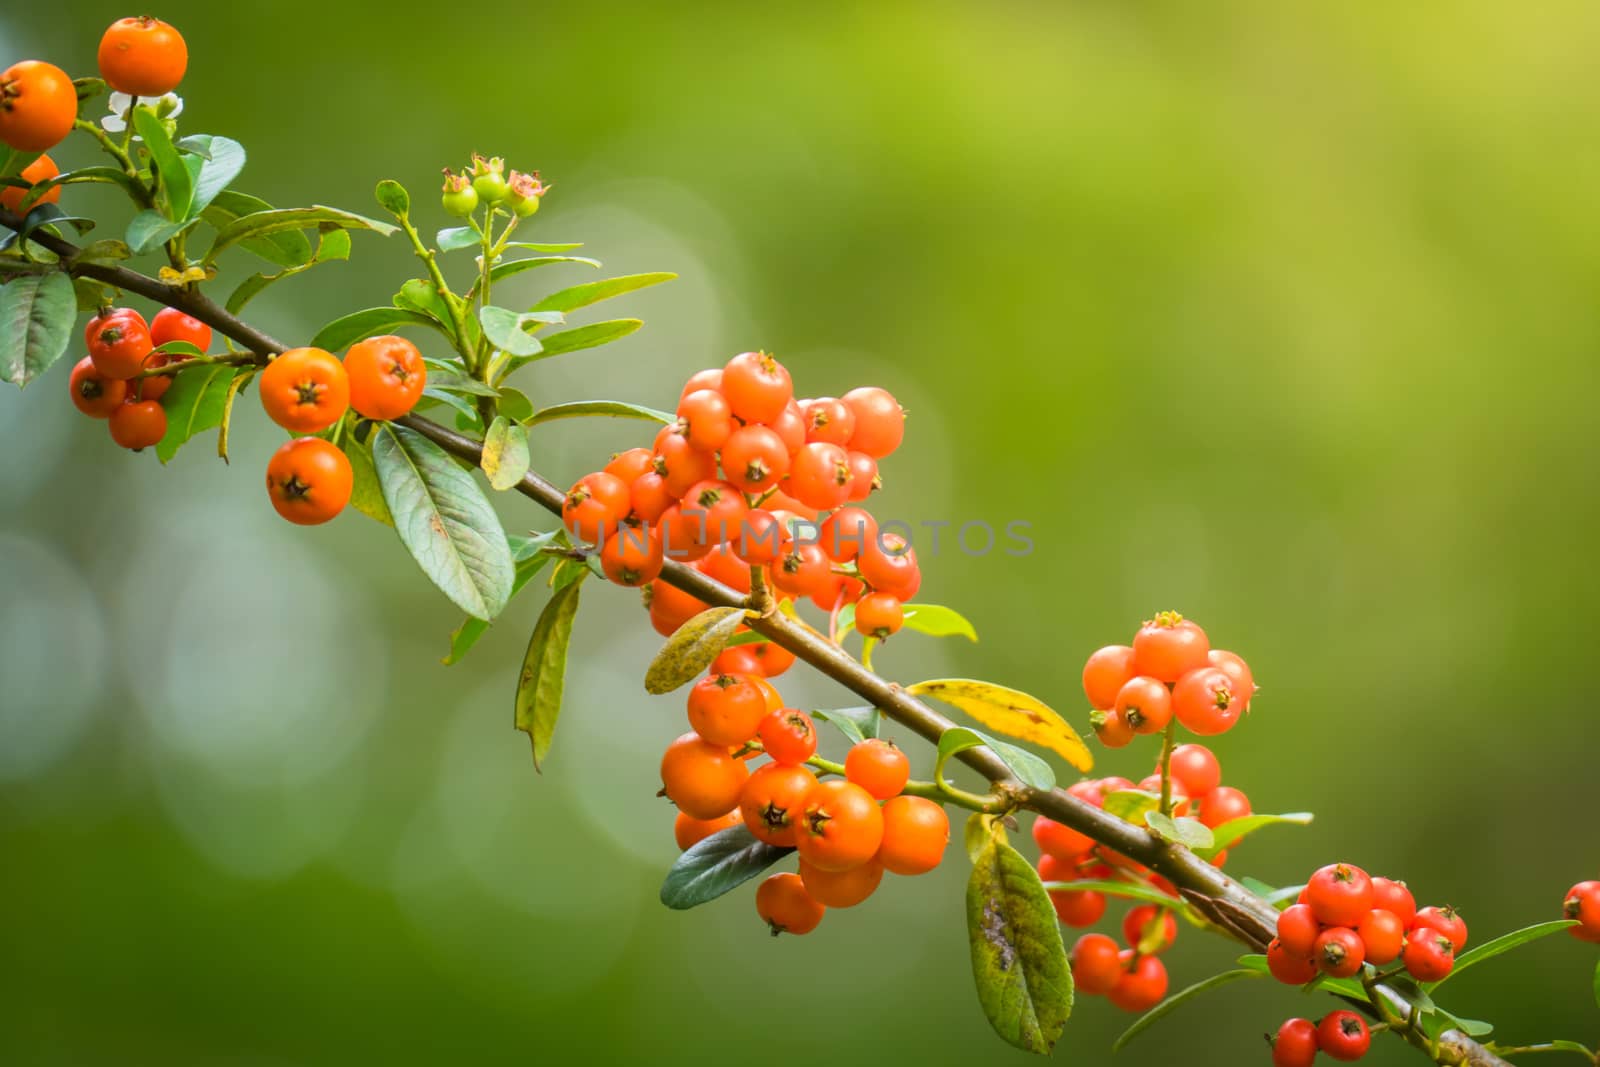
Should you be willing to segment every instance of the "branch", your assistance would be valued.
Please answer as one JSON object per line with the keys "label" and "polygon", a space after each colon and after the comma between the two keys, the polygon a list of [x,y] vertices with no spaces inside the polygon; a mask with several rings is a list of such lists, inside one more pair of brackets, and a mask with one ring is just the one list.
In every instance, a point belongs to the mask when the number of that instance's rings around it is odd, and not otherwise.
{"label": "branch", "polygon": [[[985,746],[957,754],[1015,807],[1028,809],[1067,825],[1169,879],[1204,916],[1250,948],[1261,952],[1274,935],[1278,909],[1191,852],[1057,789],[1034,790],[1013,779],[1004,763]],[[893,683],[867,669],[838,646],[780,611],[748,619],[746,624],[932,743],[956,724]],[[250,350],[260,363],[290,347],[248,324],[191,286],[170,285],[120,266],[73,262],[81,249],[60,237],[37,231],[27,238],[57,255],[71,275],[91,278],[190,314]],[[694,568],[668,560],[660,578],[710,605],[746,608],[746,597]],[[1513,1067],[1459,1030],[1449,1030],[1441,1036],[1437,1063],[1466,1067]],[[482,443],[413,413],[396,421],[426,436],[453,455],[476,464],[481,461]],[[561,512],[565,493],[532,470],[515,486],[520,493],[558,516]],[[1391,986],[1375,985],[1373,989],[1405,1017],[1416,1005]],[[0,224],[19,232],[23,220],[0,207]],[[1414,1028],[1401,1036],[1428,1053],[1427,1038]]]}

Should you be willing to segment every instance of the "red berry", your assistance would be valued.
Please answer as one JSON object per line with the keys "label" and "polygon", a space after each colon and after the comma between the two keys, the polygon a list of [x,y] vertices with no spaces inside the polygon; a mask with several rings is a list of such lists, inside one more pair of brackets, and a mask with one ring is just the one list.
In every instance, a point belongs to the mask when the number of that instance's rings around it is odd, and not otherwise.
{"label": "red berry", "polygon": [[1370,1046],[1370,1034],[1366,1023],[1358,1014],[1347,1010],[1337,1010],[1323,1018],[1317,1028],[1317,1040],[1320,1050],[1334,1059],[1344,1061],[1358,1060],[1366,1054]]}
{"label": "red berry", "polygon": [[1468,933],[1466,924],[1458,912],[1449,907],[1424,907],[1417,912],[1412,923],[1412,929],[1425,927],[1432,928],[1449,939],[1455,952],[1459,953],[1466,945]]}
{"label": "red berry", "polygon": [[879,530],[876,519],[865,509],[848,505],[832,513],[819,527],[819,542],[830,558],[839,563],[847,563],[857,559],[862,550],[876,541]]}
{"label": "red berry", "polygon": [[674,498],[680,498],[697,482],[716,478],[717,462],[715,454],[695,447],[672,427],[664,427],[658,434],[654,443],[655,472],[662,477],[668,493]]}
{"label": "red berry", "polygon": [[[1201,806],[1200,821],[1209,828],[1215,829],[1236,819],[1246,817],[1252,813],[1250,801],[1244,792],[1232,787],[1220,786],[1207,795]],[[1234,842],[1226,842],[1223,847],[1230,847]]]}
{"label": "red berry", "polygon": [[92,358],[86,357],[75,365],[69,380],[70,395],[73,403],[83,414],[99,419],[109,418],[126,399],[128,392],[128,382],[108,377],[95,368]]}
{"label": "red berry", "polygon": [[776,359],[764,353],[747,352],[736,356],[724,366],[720,386],[735,415],[747,423],[770,423],[781,415],[793,396],[790,374]]}
{"label": "red berry", "polygon": [[1236,723],[1243,710],[1243,701],[1238,699],[1233,692],[1233,682],[1225,672],[1217,668],[1206,667],[1186,673],[1178,681],[1172,690],[1172,709],[1179,722],[1191,732],[1205,736],[1226,732]]}
{"label": "red berry", "polygon": [[1083,669],[1083,687],[1092,709],[1107,710],[1112,707],[1120,690],[1136,673],[1133,666],[1133,649],[1127,646],[1114,645],[1101,648],[1090,655]]}
{"label": "red berry", "polygon": [[1189,672],[1206,666],[1209,642],[1203,630],[1177,613],[1169,611],[1157,614],[1153,619],[1145,622],[1134,638],[1135,666],[1138,672],[1168,683],[1174,683]]}
{"label": "red berry", "polygon": [[1284,910],[1278,917],[1276,929],[1279,941],[1286,952],[1301,959],[1309,959],[1313,953],[1316,940],[1322,928],[1308,905],[1295,904]]}
{"label": "red berry", "polygon": [[1173,779],[1181,783],[1189,796],[1200,801],[1203,808],[1207,794],[1219,787],[1221,779],[1221,769],[1217,759],[1210,749],[1203,745],[1191,743],[1177,746],[1173,751],[1170,766],[1170,772]]}
{"label": "red berry", "polygon": [[806,712],[790,708],[781,708],[771,712],[762,719],[758,727],[758,736],[767,754],[778,764],[799,765],[812,757],[816,751],[817,735],[813,721]]}
{"label": "red berry", "polygon": [[864,635],[882,640],[897,632],[903,624],[904,615],[903,606],[899,599],[889,594],[875,592],[861,598],[857,603],[854,628]]}
{"label": "red berry", "polygon": [[1119,947],[1113,939],[1103,934],[1091,933],[1080,937],[1071,949],[1070,960],[1074,982],[1078,992],[1089,995],[1103,995],[1109,993],[1122,976]]}
{"label": "red berry", "polygon": [[1092,839],[1061,823],[1041,815],[1035,818],[1032,828],[1032,834],[1036,844],[1042,852],[1065,862],[1072,862],[1090,850],[1095,843]]}
{"label": "red berry", "polygon": [[571,487],[564,501],[562,515],[567,530],[576,540],[588,544],[598,544],[611,535],[630,512],[632,506],[630,488],[618,478],[603,472],[595,472],[583,477]]}
{"label": "red berry", "polygon": [[1418,926],[1408,934],[1402,956],[1402,961],[1409,974],[1418,981],[1439,981],[1448,975],[1454,966],[1455,948],[1449,937],[1444,934],[1425,926]]}
{"label": "red berry", "polygon": [[1307,901],[1319,921],[1325,925],[1355,927],[1373,907],[1373,894],[1371,882],[1366,872],[1350,864],[1332,864],[1321,868],[1314,873],[1307,885],[1306,892]]}
{"label": "red berry", "polygon": [[1165,996],[1168,985],[1168,977],[1164,964],[1155,956],[1138,957],[1130,948],[1119,954],[1119,962],[1125,971],[1108,995],[1111,1002],[1120,1009],[1131,1012],[1144,1012],[1158,1004]]}
{"label": "red berry", "polygon": [[706,480],[689,487],[679,506],[682,514],[687,520],[703,522],[707,542],[718,545],[738,537],[748,510],[746,500],[736,487],[725,481]]}
{"label": "red berry", "polygon": [[770,581],[779,591],[794,596],[810,596],[829,586],[832,578],[831,563],[821,548],[813,543],[790,542],[780,557],[769,566]]}
{"label": "red berry", "polygon": [[1339,926],[1325,928],[1315,941],[1312,958],[1318,969],[1333,977],[1349,977],[1359,972],[1365,957],[1365,946],[1358,934],[1351,928]]}
{"label": "red berry", "polygon": [[1382,877],[1371,877],[1373,893],[1373,908],[1389,911],[1401,920],[1403,926],[1409,929],[1416,915],[1416,906],[1411,892],[1403,881],[1397,881]]}
{"label": "red berry", "polygon": [[855,413],[855,427],[848,444],[850,450],[862,452],[876,459],[882,459],[896,450],[903,439],[905,414],[895,398],[885,390],[875,387],[862,387],[847,392],[841,400]]}
{"label": "red berry", "polygon": [[846,454],[851,476],[846,497],[849,501],[859,503],[869,498],[873,492],[882,487],[882,480],[879,474],[877,461],[863,452],[851,451]]}
{"label": "red berry", "polygon": [[1600,943],[1600,881],[1591,880],[1578,883],[1569,890],[1563,902],[1563,917],[1577,921],[1580,925],[1569,928],[1569,933],[1579,940]]}
{"label": "red berry", "polygon": [[1311,1067],[1318,1050],[1317,1027],[1311,1021],[1301,1018],[1291,1018],[1283,1023],[1272,1040],[1272,1062],[1275,1067]]}
{"label": "red berry", "polygon": [[847,446],[855,429],[856,420],[853,410],[841,400],[827,397],[799,402],[805,425],[807,442],[822,441]]}
{"label": "red berry", "polygon": [[1365,961],[1376,966],[1387,964],[1400,957],[1403,948],[1406,931],[1405,923],[1392,913],[1375,907],[1362,921],[1356,929],[1365,947]]}
{"label": "red berry", "polygon": [[1130,744],[1135,734],[1134,730],[1123,713],[1115,710],[1093,712],[1089,718],[1099,740],[1109,748],[1120,748]]}
{"label": "red berry", "polygon": [[709,368],[697,372],[688,379],[680,394],[680,400],[693,392],[704,389],[721,391],[723,368]]}
{"label": "red berry", "polygon": [[1243,710],[1247,710],[1251,700],[1257,688],[1253,680],[1253,675],[1247,663],[1238,655],[1229,651],[1217,649],[1211,649],[1208,654],[1208,665],[1224,671],[1234,683],[1233,692]]}
{"label": "red berry", "polygon": [[792,398],[782,412],[774,419],[766,423],[783,441],[791,456],[798,451],[806,442],[806,429],[802,411]]}
{"label": "red berry", "polygon": [[764,509],[749,509],[746,514],[737,536],[730,544],[735,555],[747,565],[766,565],[777,559],[782,551],[786,537],[781,520],[771,512]]}
{"label": "red berry", "polygon": [[1278,981],[1291,985],[1303,985],[1317,977],[1317,966],[1308,958],[1296,956],[1285,949],[1280,940],[1275,939],[1268,944],[1266,955],[1269,971]]}
{"label": "red berry", "polygon": [[1172,716],[1171,694],[1166,686],[1155,679],[1141,676],[1133,678],[1124,685],[1117,695],[1113,709],[1123,717],[1135,733],[1145,734],[1157,733],[1164,729]]}
{"label": "red berry", "polygon": [[780,482],[789,472],[791,464],[790,455],[781,437],[766,425],[750,424],[734,431],[722,447],[721,457],[722,467],[728,481],[744,492],[758,495]]}
{"label": "red berry", "polygon": [[109,416],[109,427],[112,438],[121,447],[135,451],[158,444],[166,434],[167,420],[164,409],[153,400],[137,401],[130,400],[117,407]]}
{"label": "red berry", "polygon": [[848,462],[848,455],[842,447],[825,442],[808,442],[793,457],[786,490],[809,508],[820,511],[833,509],[847,502],[852,474]]}
{"label": "red berry", "polygon": [[1142,947],[1150,954],[1162,953],[1174,943],[1178,932],[1176,920],[1171,911],[1153,904],[1143,904],[1130,909],[1124,917],[1122,928],[1124,939],[1129,946],[1137,949]]}
{"label": "red berry", "polygon": [[651,449],[636,447],[614,454],[602,471],[615,476],[631,487],[639,477],[652,472],[654,468],[654,458]]}
{"label": "red berry", "polygon": [[916,553],[905,538],[893,533],[882,533],[863,548],[857,558],[857,565],[863,580],[876,591],[890,593],[905,602],[912,600],[920,587],[921,577]]}

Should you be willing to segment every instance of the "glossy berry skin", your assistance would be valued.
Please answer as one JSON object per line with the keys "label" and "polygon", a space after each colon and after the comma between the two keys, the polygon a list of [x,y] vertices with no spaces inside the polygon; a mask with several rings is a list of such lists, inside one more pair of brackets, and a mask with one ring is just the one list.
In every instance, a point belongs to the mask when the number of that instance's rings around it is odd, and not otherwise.
{"label": "glossy berry skin", "polygon": [[116,408],[109,417],[109,428],[113,440],[123,448],[138,451],[159,443],[165,435],[167,427],[167,417],[161,406],[153,400],[135,401],[129,400]]}
{"label": "glossy berry skin", "polygon": [[1248,816],[1253,812],[1247,795],[1240,790],[1226,786],[1220,786],[1208,794],[1202,805],[1199,817],[1201,822],[1209,828],[1214,829],[1234,820]]}
{"label": "glossy berry skin", "polygon": [[25,60],[14,64],[0,74],[0,141],[21,152],[44,152],[58,144],[71,132],[78,110],[76,89],[67,73],[54,65],[36,60]]}
{"label": "glossy berry skin", "polygon": [[90,418],[106,419],[122,404],[127,395],[128,387],[125,381],[108,378],[98,371],[90,358],[86,357],[75,365],[69,379],[70,396],[75,407]]}
{"label": "glossy berry skin", "polygon": [[[25,167],[15,176],[31,185],[59,177],[59,168],[48,155],[42,155]],[[0,206],[16,214],[23,214],[22,205],[30,190],[14,186],[0,187]],[[59,203],[62,187],[57,184],[32,201],[28,211],[42,204]]]}
{"label": "glossy berry skin", "polygon": [[680,400],[693,392],[703,389],[707,389],[720,392],[723,372],[721,368],[709,368],[697,372],[689,377],[680,393]]}
{"label": "glossy berry skin", "polygon": [[759,494],[779,483],[789,472],[791,459],[785,444],[775,431],[764,425],[752,424],[736,429],[721,448],[721,460],[726,479],[743,492]]}
{"label": "glossy berry skin", "polygon": [[769,567],[770,583],[781,592],[796,597],[814,595],[832,585],[831,563],[819,545],[794,543],[790,545],[787,551]]}
{"label": "glossy berry skin", "polygon": [[130,379],[143,370],[153,347],[148,326],[140,314],[131,308],[118,308],[91,317],[85,329],[85,340],[89,355],[99,373],[108,378],[124,380]]}
{"label": "glossy berry skin", "polygon": [[1276,927],[1277,938],[1286,952],[1301,959],[1308,959],[1312,956],[1316,940],[1321,930],[1321,926],[1308,904],[1294,904],[1279,914]]}
{"label": "glossy berry skin", "polygon": [[1320,971],[1332,977],[1349,977],[1359,972],[1365,959],[1365,946],[1357,933],[1349,927],[1327,927],[1319,934],[1314,945],[1312,960]]}
{"label": "glossy berry skin", "polygon": [[1091,723],[1100,742],[1110,748],[1121,748],[1130,744],[1136,734],[1123,713],[1115,710],[1091,713]]}
{"label": "glossy berry skin", "polygon": [[1206,666],[1210,643],[1202,629],[1176,612],[1160,612],[1152,619],[1145,622],[1133,639],[1134,665],[1137,672],[1170,684],[1176,682],[1186,673]]}
{"label": "glossy berry skin", "polygon": [[602,468],[604,472],[617,477],[631,487],[637,479],[653,471],[653,454],[651,450],[643,447],[635,447],[614,454],[609,462]]}
{"label": "glossy berry skin", "polygon": [[1221,766],[1214,754],[1204,745],[1190,743],[1177,746],[1173,751],[1170,767],[1171,776],[1182,785],[1190,797],[1200,800],[1203,808],[1206,796],[1221,784]]}
{"label": "glossy berry skin", "polygon": [[1172,716],[1172,702],[1170,692],[1163,683],[1147,676],[1139,676],[1129,680],[1119,691],[1112,708],[1123,717],[1136,734],[1157,733],[1164,729]]}
{"label": "glossy berry skin", "polygon": [[304,437],[286,443],[275,452],[267,467],[266,482],[271,502],[281,517],[298,525],[315,525],[327,522],[337,515],[349,501],[353,485],[353,472],[346,454],[324,439]]}
{"label": "glossy berry skin", "polygon": [[1411,930],[1407,936],[1401,959],[1407,971],[1414,979],[1424,982],[1442,980],[1454,967],[1455,949],[1449,937],[1428,927],[1420,926]]}
{"label": "glossy berry skin", "polygon": [[1119,945],[1110,936],[1090,932],[1078,938],[1071,950],[1069,958],[1075,986],[1078,992],[1089,995],[1106,995],[1116,985],[1122,974]]}
{"label": "glossy berry skin", "polygon": [[861,552],[877,540],[879,529],[877,521],[871,513],[863,508],[847,506],[832,513],[820,526],[818,532],[818,542],[831,560],[840,563],[848,563],[856,560]]}
{"label": "glossy berry skin", "polygon": [[737,427],[727,399],[722,393],[711,390],[700,390],[689,394],[680,401],[677,411],[679,418],[674,430],[685,438],[690,446],[701,451],[712,452],[723,447]]}
{"label": "glossy berry skin", "polygon": [[1406,925],[1391,912],[1375,908],[1361,922],[1357,930],[1365,949],[1365,961],[1376,966],[1388,964],[1401,956],[1406,932]]}
{"label": "glossy berry skin", "polygon": [[1133,664],[1134,652],[1130,646],[1111,645],[1102,648],[1091,654],[1085,664],[1082,675],[1083,688],[1092,709],[1107,710],[1112,707],[1122,686],[1137,675]]}
{"label": "glossy berry skin", "polygon": [[949,821],[944,809],[934,802],[923,797],[901,795],[890,798],[882,807],[884,830],[877,858],[887,870],[899,875],[912,876],[930,872],[941,862],[950,837]]}
{"label": "glossy berry skin", "polygon": [[804,417],[797,403],[792,398],[783,411],[774,419],[766,423],[781,438],[792,457],[806,443]]}
{"label": "glossy berry skin", "polygon": [[734,357],[723,367],[720,388],[737,417],[747,423],[771,423],[781,415],[793,397],[792,382],[788,371],[772,356],[758,352],[746,352]]}
{"label": "glossy berry skin", "polygon": [[1600,944],[1600,881],[1589,880],[1575,884],[1567,893],[1563,901],[1562,913],[1564,918],[1577,921],[1579,925],[1567,929],[1572,936],[1582,941]]}
{"label": "glossy berry skin", "polygon": [[1272,1039],[1272,1062],[1275,1067],[1310,1067],[1318,1051],[1317,1027],[1311,1021],[1301,1018],[1291,1018],[1283,1023]]}
{"label": "glossy berry skin", "polygon": [[849,450],[865,453],[875,459],[881,460],[895,451],[903,440],[905,415],[899,404],[888,391],[875,387],[862,387],[850,390],[841,399],[855,415],[855,426],[848,443]]}
{"label": "glossy berry skin", "polygon": [[911,601],[920,587],[921,575],[915,551],[904,537],[894,533],[881,533],[859,553],[857,563],[862,579],[875,591],[896,595],[903,603]]}
{"label": "glossy berry skin", "polygon": [[809,508],[819,511],[836,508],[847,503],[852,476],[846,451],[840,446],[824,442],[809,442],[794,455],[785,487],[788,492]]}
{"label": "glossy berry skin", "polygon": [[1224,733],[1235,725],[1243,711],[1243,701],[1237,698],[1232,689],[1233,683],[1226,673],[1216,668],[1207,667],[1187,673],[1179,679],[1172,692],[1173,713],[1185,728],[1196,734],[1207,736]]}
{"label": "glossy berry skin", "polygon": [[1208,654],[1208,664],[1225,672],[1233,682],[1232,691],[1243,709],[1247,709],[1256,689],[1251,670],[1243,658],[1230,651],[1212,648]]}
{"label": "glossy berry skin", "polygon": [[796,843],[801,858],[825,871],[843,871],[866,862],[876,854],[882,841],[883,821],[881,810],[870,794],[852,782],[831,779],[817,783],[808,794],[804,803],[804,815]]}
{"label": "glossy berry skin", "polygon": [[733,552],[740,561],[749,566],[766,566],[778,559],[782,552],[784,540],[784,532],[781,521],[770,511],[758,508],[748,510],[740,527],[738,534],[730,543]]}
{"label": "glossy berry skin", "polygon": [[1316,977],[1318,972],[1316,966],[1310,959],[1294,955],[1286,950],[1280,940],[1275,938],[1268,945],[1266,954],[1269,971],[1274,978],[1283,983],[1296,986],[1303,985]]}
{"label": "glossy berry skin", "polygon": [[876,460],[862,452],[848,451],[847,461],[851,474],[851,479],[847,489],[847,499],[854,504],[867,500],[873,492],[883,487]]}
{"label": "glossy berry skin", "polygon": [[756,770],[744,784],[739,795],[738,806],[746,826],[757,839],[776,846],[789,847],[794,845],[803,811],[802,806],[809,791],[816,783],[816,778],[806,767],[769,763]]}
{"label": "glossy berry skin", "polygon": [[659,532],[624,524],[605,540],[599,556],[603,572],[614,583],[629,587],[640,587],[652,582],[659,576],[664,564],[664,549]]}
{"label": "glossy berry skin", "polygon": [[815,754],[817,743],[816,729],[810,716],[802,710],[781,707],[765,715],[758,726],[758,736],[766,752],[777,764],[801,765]]}
{"label": "glossy berry skin", "polygon": [[396,335],[381,335],[354,344],[345,355],[344,364],[349,380],[349,403],[359,415],[375,420],[393,420],[409,413],[420,400],[426,384],[426,368],[419,350],[409,341]]}
{"label": "glossy berry skin", "polygon": [[1168,986],[1168,976],[1164,964],[1155,956],[1136,957],[1132,950],[1128,949],[1119,953],[1119,963],[1123,969],[1123,973],[1108,994],[1111,1003],[1124,1011],[1143,1012],[1155,1006],[1165,997]]}
{"label": "glossy berry skin", "polygon": [[745,761],[734,758],[726,747],[711,744],[691,731],[682,735],[668,745],[661,762],[661,777],[667,797],[681,810],[695,818],[707,820],[716,819],[734,810],[749,773]]}
{"label": "glossy berry skin", "polygon": [[[1130,947],[1143,948],[1147,953],[1156,954],[1163,952],[1175,942],[1177,935],[1177,922],[1172,913],[1153,904],[1143,904],[1130,909],[1123,919],[1122,928],[1124,940]],[[1157,930],[1148,929],[1156,922],[1158,910],[1161,914]],[[1147,934],[1154,934],[1149,943],[1144,944]]]}
{"label": "glossy berry skin", "polygon": [[823,918],[826,909],[808,894],[799,875],[785,872],[768,876],[758,888],[755,897],[757,912],[768,925],[774,937],[782,933],[802,935],[813,931]]}
{"label": "glossy berry skin", "polygon": [[847,753],[845,763],[847,781],[854,782],[878,800],[886,800],[899,794],[909,779],[910,768],[909,759],[903,751],[886,740],[873,738],[856,743]]}
{"label": "glossy berry skin", "polygon": [[1342,1061],[1353,1061],[1361,1059],[1369,1050],[1371,1038],[1366,1022],[1356,1013],[1346,1010],[1333,1011],[1323,1018],[1317,1028],[1317,1041],[1319,1049],[1331,1058]]}
{"label": "glossy berry skin", "polygon": [[1373,907],[1373,893],[1369,876],[1360,868],[1347,864],[1331,864],[1318,869],[1309,880],[1306,889],[1306,900],[1319,922],[1329,926],[1356,927]]}
{"label": "glossy berry skin", "polygon": [[[793,653],[771,642],[762,642],[726,650],[718,658],[731,652],[737,652],[740,668],[733,673],[743,673],[752,676],[753,680],[763,680],[780,676],[795,664],[796,658]],[[717,669],[715,660],[712,668]]]}
{"label": "glossy berry skin", "polygon": [[739,676],[714,674],[700,680],[691,688],[687,703],[688,718],[691,728],[710,744],[730,747],[742,745],[754,738],[761,722],[767,713],[765,693],[749,680]]}
{"label": "glossy berry skin", "polygon": [[806,440],[832,443],[842,447],[847,446],[855,428],[855,416],[853,410],[841,400],[829,397],[798,401],[805,425]]}
{"label": "glossy berry skin", "polygon": [[1468,934],[1467,926],[1460,914],[1450,907],[1425,907],[1417,911],[1412,923],[1413,928],[1425,927],[1435,930],[1449,939],[1457,954],[1466,946]]}
{"label": "glossy berry skin", "polygon": [[120,18],[105,31],[98,49],[98,64],[101,75],[112,89],[137,97],[154,98],[172,91],[181,81],[186,71],[188,55],[183,36],[171,25],[149,16]]}
{"label": "glossy berry skin", "polygon": [[686,850],[713,834],[740,824],[742,820],[740,813],[736,810],[716,819],[708,820],[698,820],[681,811],[675,815],[674,834],[675,841],[680,850]]}
{"label": "glossy berry skin", "polygon": [[903,605],[899,599],[887,593],[876,592],[864,596],[858,601],[854,625],[856,630],[864,635],[882,640],[899,631],[904,623]]}
{"label": "glossy berry skin", "polygon": [[602,471],[585,475],[569,489],[563,501],[562,518],[568,533],[580,543],[599,544],[610,537],[631,511],[632,500],[629,488],[619,479]]}
{"label": "glossy berry skin", "polygon": [[175,308],[165,306],[150,321],[150,333],[153,343],[158,347],[174,342],[181,342],[193,345],[203,353],[209,350],[212,338],[212,328],[197,319]]}
{"label": "glossy berry skin", "polygon": [[349,401],[349,379],[342,363],[330,353],[314,347],[303,347],[289,350],[275,357],[262,372],[259,379],[259,390],[264,409],[273,421],[292,432],[306,434],[317,433],[331,426],[345,414]]}
{"label": "glossy berry skin", "polygon": [[680,505],[673,505],[663,512],[657,523],[663,542],[665,555],[668,560],[685,563],[694,562],[704,558],[712,551],[714,544],[709,540],[705,510],[698,508],[693,509],[691,514],[685,514]]}
{"label": "glossy berry skin", "polygon": [[668,493],[674,498],[681,498],[696,483],[716,478],[717,462],[715,454],[696,448],[672,427],[663,427],[654,442],[655,470],[663,479]]}
{"label": "glossy berry skin", "polygon": [[1032,823],[1032,835],[1041,852],[1064,861],[1072,861],[1087,852],[1095,844],[1091,838],[1065,825],[1039,814]]}
{"label": "glossy berry skin", "polygon": [[1403,926],[1409,929],[1416,915],[1416,907],[1413,895],[1405,883],[1382,877],[1371,877],[1373,893],[1373,908],[1389,911],[1400,919]]}
{"label": "glossy berry skin", "polygon": [[[764,677],[751,675],[751,679],[764,694],[769,715],[773,713],[784,709],[784,700],[774,685]],[[788,762],[795,763],[802,762],[802,760],[780,760],[777,762]],[[809,716],[805,716],[805,721],[809,722]]]}
{"label": "glossy berry skin", "polygon": [[865,900],[880,886],[885,869],[878,860],[873,859],[843,871],[825,871],[809,863],[802,857],[799,861],[799,873],[806,890],[815,900],[829,908],[851,908]]}
{"label": "glossy berry skin", "polygon": [[690,618],[709,607],[705,602],[657,579],[646,587],[646,595],[652,624],[662,636],[669,636]]}
{"label": "glossy berry skin", "polygon": [[[1075,928],[1091,927],[1102,919],[1107,907],[1107,900],[1104,894],[1090,890],[1052,890],[1048,894],[1059,921],[1064,925]],[[1063,877],[1053,877],[1057,872],[1052,872],[1052,877],[1046,879],[1041,872],[1041,880],[1054,881],[1069,880]],[[1040,864],[1048,870],[1048,865]]]}

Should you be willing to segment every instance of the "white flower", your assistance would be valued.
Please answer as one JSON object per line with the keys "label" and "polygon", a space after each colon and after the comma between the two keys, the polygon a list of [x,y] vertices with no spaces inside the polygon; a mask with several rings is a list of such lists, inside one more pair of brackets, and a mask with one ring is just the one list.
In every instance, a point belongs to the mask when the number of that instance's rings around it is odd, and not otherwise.
{"label": "white flower", "polygon": [[[134,98],[128,94],[120,92],[111,92],[108,102],[110,114],[101,118],[100,123],[107,132],[120,133],[125,131],[129,122]],[[183,112],[182,97],[170,92],[157,99],[140,98],[139,107],[154,111],[160,118],[174,118]]]}

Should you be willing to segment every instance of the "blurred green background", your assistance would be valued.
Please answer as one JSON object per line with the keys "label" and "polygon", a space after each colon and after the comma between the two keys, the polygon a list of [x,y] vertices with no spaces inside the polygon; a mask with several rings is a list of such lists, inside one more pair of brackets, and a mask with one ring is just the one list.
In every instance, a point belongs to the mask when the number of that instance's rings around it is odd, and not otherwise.
{"label": "blurred green background", "polygon": [[[183,128],[238,137],[252,154],[238,186],[282,205],[325,203],[371,213],[378,178],[410,184],[428,226],[439,169],[480,149],[554,181],[534,239],[584,241],[610,272],[675,269],[680,281],[596,309],[645,317],[647,328],[615,347],[534,365],[519,383],[541,401],[609,396],[667,407],[686,374],[758,345],[779,353],[807,395],[881,383],[912,411],[906,448],[887,464],[879,511],[914,521],[1031,521],[1037,551],[1026,559],[925,554],[924,598],[959,606],[979,627],[980,645],[901,637],[878,660],[894,678],[977,675],[1039,693],[1081,722],[1078,664],[1159,608],[1178,607],[1249,658],[1263,687],[1250,720],[1216,744],[1227,778],[1266,811],[1316,810],[1313,828],[1270,830],[1236,852],[1229,869],[1286,885],[1335,858],[1409,880],[1421,899],[1462,907],[1477,939],[1553,916],[1569,883],[1600,874],[1593,701],[1600,255],[1600,98],[1593,90],[1600,10],[1588,2],[1279,3],[467,6],[286,0],[256,13],[221,3],[165,2],[192,49]],[[322,529],[294,529],[272,515],[258,473],[278,437],[247,401],[229,468],[196,443],[167,468],[120,451],[64,403],[67,359],[32,390],[0,395],[0,1057],[9,1063],[701,1062],[1024,1062],[992,1037],[969,986],[959,852],[933,877],[898,880],[805,938],[766,938],[745,891],[688,914],[664,911],[655,890],[673,855],[670,808],[654,797],[657,753],[681,728],[681,697],[647,698],[638,682],[656,640],[628,592],[587,590],[555,753],[541,777],[511,724],[513,678],[542,593],[522,596],[463,666],[438,664],[458,617],[386,530],[353,513]],[[1561,936],[1462,977],[1447,1002],[1513,1041],[1597,1037],[1592,950]],[[1265,1062],[1259,1034],[1328,1003],[1264,984],[1232,986],[1148,1033],[1118,1063]],[[293,341],[347,310],[384,303],[414,267],[401,243],[357,234],[355,260],[279,286],[250,309],[258,323]],[[0,60],[38,56],[87,75],[101,28],[128,8],[79,0],[0,13]],[[637,423],[541,428],[535,465],[561,482],[648,435]],[[1127,1017],[1083,999],[1055,1058],[1101,1064]],[[1190,932],[1168,957],[1176,988],[1229,964],[1231,945]],[[829,707],[845,695],[797,670],[779,681],[792,703]],[[1106,755],[1104,770],[1141,777],[1155,755],[1147,745]],[[527,291],[582,280],[577,266],[521,275]],[[510,530],[549,527],[531,504],[507,499]],[[1416,1062],[1390,1040],[1368,1062]]]}

